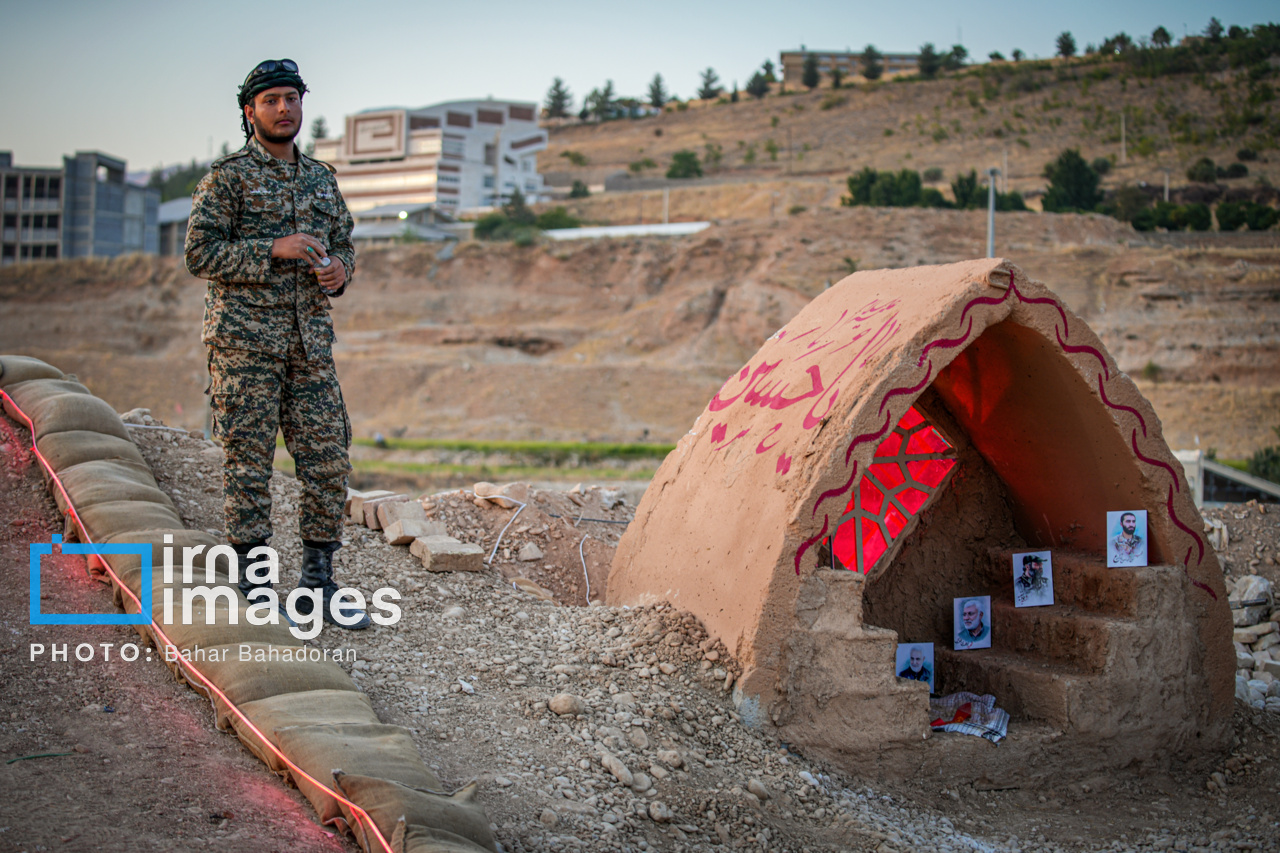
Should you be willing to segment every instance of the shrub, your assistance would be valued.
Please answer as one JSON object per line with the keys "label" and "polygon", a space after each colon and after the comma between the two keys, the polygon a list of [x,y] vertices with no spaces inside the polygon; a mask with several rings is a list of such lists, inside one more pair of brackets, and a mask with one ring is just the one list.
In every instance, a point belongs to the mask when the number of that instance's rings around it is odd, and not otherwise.
{"label": "shrub", "polygon": [[539,229],[545,230],[571,228],[577,228],[581,226],[581,221],[567,212],[564,207],[557,207],[537,215],[536,224]]}
{"label": "shrub", "polygon": [[1099,175],[1081,156],[1077,149],[1067,149],[1053,162],[1046,165],[1044,173],[1050,183],[1043,201],[1043,208],[1047,212],[1093,211],[1102,199],[1102,193],[1098,190]]}
{"label": "shrub", "polygon": [[680,179],[700,177],[704,174],[696,152],[687,149],[673,153],[672,162],[666,174],[668,179]]}
{"label": "shrub", "polygon": [[1133,222],[1140,212],[1147,211],[1150,206],[1150,198],[1137,187],[1126,184],[1117,191],[1114,206],[1114,216],[1122,221]]}
{"label": "shrub", "polygon": [[501,239],[494,235],[504,226],[508,224],[508,219],[503,213],[496,211],[483,216],[476,222],[473,232],[476,239]]}
{"label": "shrub", "polygon": [[1276,225],[1280,217],[1280,213],[1274,208],[1262,204],[1252,203],[1246,211],[1246,223],[1251,231],[1259,231],[1268,230]]}
{"label": "shrub", "polygon": [[574,180],[570,191],[569,198],[573,199],[589,197],[590,193],[589,189],[583,180]]}
{"label": "shrub", "polygon": [[943,178],[944,172],[942,168],[938,167],[928,167],[922,174],[923,180],[930,183],[939,181]]}
{"label": "shrub", "polygon": [[1154,230],[1156,226],[1155,215],[1154,211],[1148,207],[1135,213],[1130,221],[1135,230],[1142,232],[1149,232]]}
{"label": "shrub", "polygon": [[1215,212],[1219,230],[1223,232],[1235,232],[1242,226],[1246,224],[1246,212],[1245,205],[1238,202],[1225,201],[1219,204]]}
{"label": "shrub", "polygon": [[806,211],[807,207],[804,205],[800,205],[796,204],[798,205],[793,205],[788,208],[788,215],[797,215]]}
{"label": "shrub", "polygon": [[1248,174],[1248,167],[1241,162],[1231,163],[1231,164],[1224,168],[1220,167],[1217,170],[1217,177],[1231,179],[1246,177]]}
{"label": "shrub", "polygon": [[1182,219],[1188,227],[1195,231],[1208,231],[1212,224],[1210,209],[1205,203],[1193,203],[1181,207]]}
{"label": "shrub", "polygon": [[[1271,446],[1257,451],[1247,462],[1247,472],[1252,475],[1276,483],[1280,483],[1280,446]],[[1280,437],[1280,427],[1273,427],[1273,431]]]}
{"label": "shrub", "polygon": [[646,169],[657,168],[658,164],[649,157],[645,157],[640,160],[631,162],[628,167],[631,172],[637,174]]}
{"label": "shrub", "polygon": [[1236,154],[1237,160],[1242,161],[1256,161],[1258,156],[1256,150],[1246,147],[1237,151]]}
{"label": "shrub", "polygon": [[1098,157],[1093,160],[1090,165],[1100,176],[1104,176],[1111,170],[1112,166],[1111,160],[1106,157]]}
{"label": "shrub", "polygon": [[842,105],[846,103],[847,99],[844,95],[840,95],[832,93],[825,96],[820,104],[820,110],[828,110]]}
{"label": "shrub", "polygon": [[1186,174],[1188,179],[1194,182],[1207,183],[1212,183],[1217,179],[1218,173],[1217,168],[1211,158],[1203,157],[1187,170]]}

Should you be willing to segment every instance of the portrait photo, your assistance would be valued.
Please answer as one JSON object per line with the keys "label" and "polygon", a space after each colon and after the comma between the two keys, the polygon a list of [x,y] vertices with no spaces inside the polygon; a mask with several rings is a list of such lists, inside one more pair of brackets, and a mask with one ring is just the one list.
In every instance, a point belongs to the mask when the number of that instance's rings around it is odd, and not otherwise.
{"label": "portrait photo", "polygon": [[1147,512],[1144,510],[1128,511],[1107,512],[1107,566],[1112,567],[1139,567],[1148,565],[1147,530]]}
{"label": "portrait photo", "polygon": [[1052,605],[1054,602],[1051,555],[1050,551],[1013,553],[1014,600],[1017,607],[1027,607]]}
{"label": "portrait photo", "polygon": [[930,693],[934,692],[934,643],[901,643],[897,645],[896,658],[896,667],[895,671],[898,677],[925,682],[929,685]]}
{"label": "portrait photo", "polygon": [[955,631],[954,650],[963,650],[987,648],[991,647],[990,596],[973,596],[954,599],[954,625]]}

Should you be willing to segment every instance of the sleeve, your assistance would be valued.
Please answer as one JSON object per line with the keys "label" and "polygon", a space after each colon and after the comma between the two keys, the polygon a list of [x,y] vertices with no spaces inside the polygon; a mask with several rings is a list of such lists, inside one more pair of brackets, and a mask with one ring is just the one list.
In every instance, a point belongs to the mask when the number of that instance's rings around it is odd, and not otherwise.
{"label": "sleeve", "polygon": [[329,294],[330,298],[341,296],[350,285],[355,273],[355,250],[351,236],[354,225],[353,219],[337,186],[336,181],[330,176],[334,194],[338,204],[339,214],[330,233],[327,250],[329,254],[337,256],[342,262],[346,270],[347,277],[342,287],[333,293]]}
{"label": "sleeve", "polygon": [[228,283],[265,283],[271,278],[271,238],[237,239],[235,224],[239,215],[239,205],[233,184],[234,179],[225,169],[215,168],[200,181],[194,194],[185,247],[185,260],[188,271],[197,278]]}

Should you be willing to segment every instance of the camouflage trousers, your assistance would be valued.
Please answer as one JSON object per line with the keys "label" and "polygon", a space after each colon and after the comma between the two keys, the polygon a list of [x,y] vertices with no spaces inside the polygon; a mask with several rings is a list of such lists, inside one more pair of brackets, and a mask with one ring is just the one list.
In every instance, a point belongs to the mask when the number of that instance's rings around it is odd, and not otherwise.
{"label": "camouflage trousers", "polygon": [[270,484],[278,430],[283,432],[286,448],[295,461],[296,475],[302,487],[299,524],[301,539],[326,542],[340,540],[350,466],[348,452],[352,432],[331,356],[308,362],[297,334],[284,357],[239,349],[209,347],[210,388],[214,438],[222,443],[225,455],[223,474],[225,528],[228,539],[236,544],[264,540],[272,535]]}

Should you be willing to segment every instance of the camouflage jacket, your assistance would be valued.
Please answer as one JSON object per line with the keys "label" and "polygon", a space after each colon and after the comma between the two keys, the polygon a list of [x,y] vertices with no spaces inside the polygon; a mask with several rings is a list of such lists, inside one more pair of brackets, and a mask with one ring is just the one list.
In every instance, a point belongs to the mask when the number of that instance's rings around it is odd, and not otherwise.
{"label": "camouflage jacket", "polygon": [[204,344],[284,355],[293,334],[299,334],[309,361],[331,355],[334,333],[329,313],[330,303],[306,260],[271,258],[272,239],[298,233],[311,234],[345,265],[348,285],[355,270],[355,252],[350,236],[354,225],[329,166],[295,151],[297,165],[272,157],[254,137],[243,149],[214,161],[210,173],[201,180],[194,195],[185,246],[186,266],[193,276],[208,279],[202,337]]}

